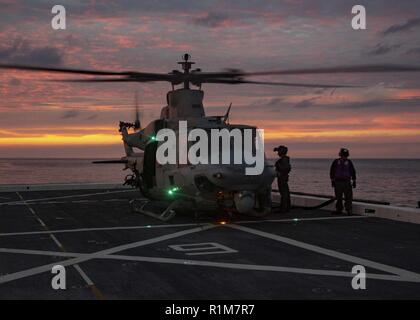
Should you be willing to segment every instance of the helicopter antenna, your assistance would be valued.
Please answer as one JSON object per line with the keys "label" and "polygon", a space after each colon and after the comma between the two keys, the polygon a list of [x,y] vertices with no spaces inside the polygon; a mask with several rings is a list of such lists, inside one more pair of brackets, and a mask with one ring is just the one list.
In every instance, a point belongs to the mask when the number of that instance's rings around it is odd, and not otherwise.
{"label": "helicopter antenna", "polygon": [[141,128],[140,118],[138,102],[138,91],[136,91],[135,94],[135,118],[134,127],[133,125],[134,130],[137,130]]}
{"label": "helicopter antenna", "polygon": [[223,120],[226,124],[226,122],[229,123],[229,116],[232,104],[232,102],[231,102],[228,108],[226,113],[223,118]]}
{"label": "helicopter antenna", "polygon": [[[196,63],[188,60],[192,57],[187,53],[185,53],[182,57],[183,61],[177,63],[181,65],[184,72],[184,74],[189,74],[191,69],[191,66]],[[189,80],[185,80],[184,83],[184,89],[189,89]]]}

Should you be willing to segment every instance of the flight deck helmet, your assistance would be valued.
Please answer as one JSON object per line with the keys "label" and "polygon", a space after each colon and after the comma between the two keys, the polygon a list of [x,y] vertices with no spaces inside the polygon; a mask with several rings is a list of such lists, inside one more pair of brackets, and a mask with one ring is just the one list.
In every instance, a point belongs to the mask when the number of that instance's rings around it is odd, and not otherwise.
{"label": "flight deck helmet", "polygon": [[339,156],[342,157],[349,157],[349,150],[346,148],[341,148],[339,152]]}
{"label": "flight deck helmet", "polygon": [[275,150],[272,151],[278,152],[279,155],[286,155],[288,151],[288,148],[286,146],[282,145],[280,146],[279,146],[273,149]]}

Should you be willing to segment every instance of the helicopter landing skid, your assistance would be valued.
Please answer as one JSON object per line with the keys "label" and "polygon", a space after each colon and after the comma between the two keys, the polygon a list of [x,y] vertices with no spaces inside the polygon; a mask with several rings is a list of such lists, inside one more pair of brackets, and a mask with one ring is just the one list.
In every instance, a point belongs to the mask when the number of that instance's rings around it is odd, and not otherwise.
{"label": "helicopter landing skid", "polygon": [[149,216],[156,219],[166,222],[170,220],[175,217],[176,213],[174,209],[178,204],[178,201],[176,200],[170,203],[162,212],[158,213],[156,213],[146,208],[147,205],[152,203],[152,201],[144,199],[134,199],[130,201],[130,203],[131,207],[134,212],[141,213]]}

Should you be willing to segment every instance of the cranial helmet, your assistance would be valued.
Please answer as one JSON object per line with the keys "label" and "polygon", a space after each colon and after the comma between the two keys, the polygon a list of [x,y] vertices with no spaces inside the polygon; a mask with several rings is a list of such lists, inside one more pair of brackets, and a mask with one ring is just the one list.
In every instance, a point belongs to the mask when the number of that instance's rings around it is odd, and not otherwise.
{"label": "cranial helmet", "polygon": [[346,157],[350,156],[349,155],[349,150],[345,148],[341,148],[339,154],[339,156]]}
{"label": "cranial helmet", "polygon": [[274,148],[274,151],[284,155],[286,155],[288,151],[288,148],[285,146],[281,145],[281,146]]}

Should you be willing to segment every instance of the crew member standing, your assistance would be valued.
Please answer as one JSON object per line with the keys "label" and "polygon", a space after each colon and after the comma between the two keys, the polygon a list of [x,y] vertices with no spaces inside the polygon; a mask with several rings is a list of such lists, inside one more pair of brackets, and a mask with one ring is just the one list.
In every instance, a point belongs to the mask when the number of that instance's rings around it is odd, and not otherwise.
{"label": "crew member standing", "polygon": [[277,174],[278,188],[281,198],[280,209],[282,213],[290,212],[291,204],[290,193],[288,183],[289,178],[289,174],[291,170],[290,159],[287,155],[288,149],[286,146],[279,146],[273,150],[278,152],[279,159],[276,161],[275,166]]}
{"label": "crew member standing", "polygon": [[348,149],[342,148],[339,153],[339,158],[334,160],[331,166],[330,171],[330,176],[333,189],[334,188],[336,200],[336,214],[341,214],[343,210],[343,194],[344,196],[345,204],[345,208],[348,215],[352,215],[352,203],[353,193],[352,188],[356,188],[356,171],[353,164],[351,160],[348,159],[349,155]]}

